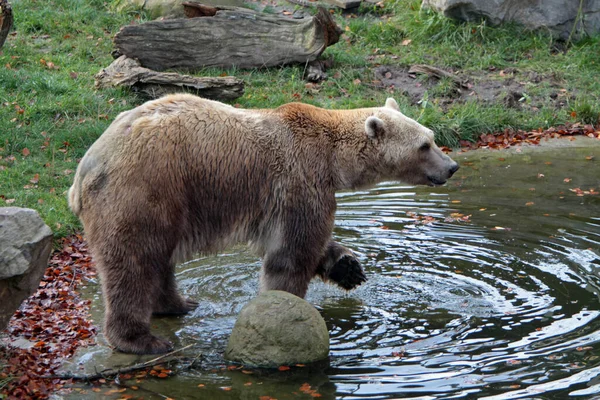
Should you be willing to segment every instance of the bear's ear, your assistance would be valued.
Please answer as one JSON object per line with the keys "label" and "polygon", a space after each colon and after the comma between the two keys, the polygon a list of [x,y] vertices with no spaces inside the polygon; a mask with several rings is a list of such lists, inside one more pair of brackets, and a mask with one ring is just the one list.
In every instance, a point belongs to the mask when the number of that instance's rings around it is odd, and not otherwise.
{"label": "bear's ear", "polygon": [[385,105],[385,107],[392,109],[396,111],[400,111],[400,109],[395,99],[390,97],[391,98],[387,98]]}
{"label": "bear's ear", "polygon": [[382,137],[385,131],[384,122],[379,118],[375,116],[369,116],[365,122],[365,129],[368,136],[372,139]]}

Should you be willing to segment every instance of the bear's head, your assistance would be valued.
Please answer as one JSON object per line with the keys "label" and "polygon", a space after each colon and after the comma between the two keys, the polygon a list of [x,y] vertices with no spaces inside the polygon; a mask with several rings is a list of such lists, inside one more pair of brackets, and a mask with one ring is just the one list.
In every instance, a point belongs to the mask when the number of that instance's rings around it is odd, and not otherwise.
{"label": "bear's head", "polygon": [[388,98],[384,107],[378,108],[374,114],[366,119],[365,126],[369,150],[375,153],[369,159],[378,161],[372,167],[376,168],[381,180],[399,180],[410,184],[435,186],[444,184],[459,168],[458,164],[440,150],[434,141],[434,135],[432,131],[410,118],[401,113],[398,105],[394,99]]}

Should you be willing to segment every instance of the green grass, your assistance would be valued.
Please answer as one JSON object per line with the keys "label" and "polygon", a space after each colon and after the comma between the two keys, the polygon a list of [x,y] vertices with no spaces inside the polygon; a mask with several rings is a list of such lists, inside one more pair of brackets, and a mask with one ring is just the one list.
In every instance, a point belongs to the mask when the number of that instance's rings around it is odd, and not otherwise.
{"label": "green grass", "polygon": [[[482,133],[501,131],[506,128],[533,129],[569,122],[598,123],[600,105],[600,37],[587,38],[566,49],[543,32],[529,32],[517,26],[492,27],[482,23],[456,23],[431,12],[420,10],[420,0],[393,0],[384,2],[384,7],[364,4],[356,15],[334,15],[345,34],[338,44],[328,48],[323,56],[333,58],[334,66],[328,71],[329,79],[314,88],[303,82],[304,65],[260,70],[200,70],[199,75],[220,75],[224,72],[246,80],[246,95],[234,102],[243,107],[254,108],[274,107],[290,101],[300,101],[328,108],[349,108],[382,105],[388,96],[395,96],[405,113],[436,130],[440,144],[456,145],[459,140],[471,140]],[[77,162],[118,113],[142,103],[144,99],[122,89],[98,90],[94,88],[94,74],[111,63],[112,38],[121,26],[146,20],[144,13],[131,7],[118,12],[115,4],[97,0],[14,0],[15,29],[0,53],[0,153],[0,206],[11,205],[37,209],[58,238],[81,228],[78,220],[68,209],[65,194],[72,181]],[[413,64],[427,64],[459,72],[461,76],[500,79],[498,71],[512,67],[518,71],[517,79],[527,79],[527,74],[533,72],[544,77],[541,83],[524,85],[523,108],[508,108],[501,102],[453,101],[456,94],[451,80],[443,79],[427,91],[416,105],[397,88],[393,93],[378,86],[373,69],[381,64],[404,69]],[[558,91],[564,96],[564,106],[558,107],[550,100],[550,94]]]}

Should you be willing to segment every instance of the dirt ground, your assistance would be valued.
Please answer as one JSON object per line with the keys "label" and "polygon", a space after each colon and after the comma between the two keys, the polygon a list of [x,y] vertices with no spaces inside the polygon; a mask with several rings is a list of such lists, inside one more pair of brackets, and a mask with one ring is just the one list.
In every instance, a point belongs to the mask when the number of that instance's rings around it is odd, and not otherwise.
{"label": "dirt ground", "polygon": [[[481,102],[495,103],[501,103],[510,108],[529,108],[534,110],[549,102],[554,103],[556,108],[561,108],[566,105],[569,95],[562,89],[559,81],[554,76],[545,76],[532,72],[523,73],[513,68],[504,70],[495,70],[483,71],[475,75],[468,75],[458,71],[445,71],[452,73],[459,78],[462,84],[449,88],[437,88],[441,80],[435,77],[410,73],[408,67],[386,66],[380,66],[373,69],[374,83],[386,89],[393,88],[411,99],[413,104],[419,103],[423,99],[425,92],[429,92],[429,99],[438,98],[441,106],[446,106],[451,103],[477,100]],[[531,84],[545,84],[550,88],[548,97],[531,95],[527,87]]]}

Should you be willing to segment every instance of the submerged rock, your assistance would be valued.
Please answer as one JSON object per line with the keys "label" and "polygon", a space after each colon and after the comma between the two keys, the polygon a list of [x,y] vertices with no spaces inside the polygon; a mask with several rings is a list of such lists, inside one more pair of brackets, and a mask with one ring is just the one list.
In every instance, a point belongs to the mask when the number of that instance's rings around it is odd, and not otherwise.
{"label": "submerged rock", "polygon": [[226,351],[225,356],[229,360],[239,362],[245,365],[259,367],[273,367],[318,361],[327,358],[329,353],[329,334],[324,320],[319,313],[311,304],[300,298],[284,291],[268,291],[261,294],[250,302],[242,309],[231,334]]}
{"label": "submerged rock", "polygon": [[15,207],[0,208],[0,329],[5,329],[11,317],[21,304],[23,300],[28,297],[37,289],[47,267],[52,247],[52,231],[43,221],[35,210]]}

